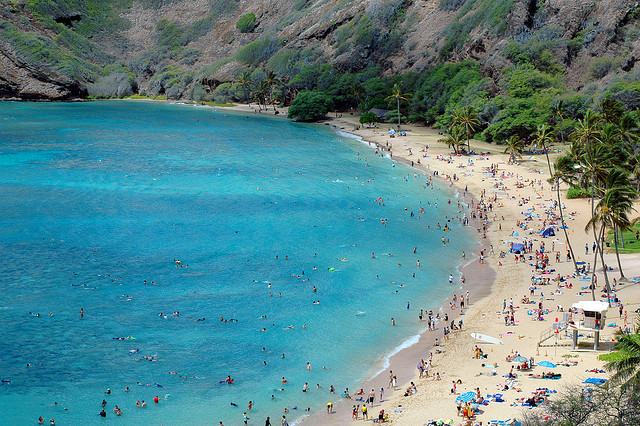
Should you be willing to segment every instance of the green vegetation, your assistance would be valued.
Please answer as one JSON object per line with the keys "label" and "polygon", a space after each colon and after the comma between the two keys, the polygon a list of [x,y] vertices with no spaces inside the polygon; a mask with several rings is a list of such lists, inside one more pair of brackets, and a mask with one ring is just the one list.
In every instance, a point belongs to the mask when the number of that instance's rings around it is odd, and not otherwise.
{"label": "green vegetation", "polygon": [[208,101],[203,103],[206,105],[216,107],[232,107],[236,106],[235,104],[231,103],[226,103],[210,102]]}
{"label": "green vegetation", "polygon": [[266,35],[246,45],[236,53],[235,58],[238,62],[254,67],[269,60],[273,54],[274,54],[281,48],[281,42],[274,37]]}
{"label": "green vegetation", "polygon": [[[471,32],[478,27],[492,30],[497,35],[502,36],[506,28],[506,17],[512,10],[515,0],[468,0],[460,10],[455,20],[445,32],[446,35],[444,44],[440,51],[439,56],[441,60],[446,60],[450,58],[454,52],[459,51],[467,40]],[[454,1],[443,1],[445,10],[452,10],[460,2]]]}
{"label": "green vegetation", "polygon": [[576,187],[572,187],[568,189],[567,194],[567,199],[585,198],[589,198],[591,194],[589,189],[582,188]]}
{"label": "green vegetation", "polygon": [[371,112],[364,112],[360,117],[359,121],[361,124],[372,125],[373,125],[378,122],[378,118],[376,114]]}
{"label": "green vegetation", "polygon": [[333,108],[333,102],[329,97],[321,93],[305,91],[300,93],[293,102],[288,112],[288,117],[301,120],[302,121],[316,121],[325,117],[328,112]]}
{"label": "green vegetation", "polygon": [[256,20],[255,14],[251,13],[244,15],[240,17],[236,24],[236,28],[242,33],[248,33],[253,31],[258,24]]}
{"label": "green vegetation", "polygon": [[[636,238],[637,235],[640,235],[640,222],[636,222],[634,225],[620,233],[620,246],[618,250],[620,254],[640,253],[640,238]],[[606,242],[609,247],[615,244],[615,239],[613,231],[608,231]]]}

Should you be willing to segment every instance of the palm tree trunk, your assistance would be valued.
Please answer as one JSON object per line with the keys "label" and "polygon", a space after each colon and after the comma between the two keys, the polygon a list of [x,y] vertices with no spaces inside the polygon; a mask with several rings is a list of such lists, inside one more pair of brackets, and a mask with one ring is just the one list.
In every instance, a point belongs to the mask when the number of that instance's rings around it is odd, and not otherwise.
{"label": "palm tree trunk", "polygon": [[[596,251],[594,251],[594,263],[593,268],[591,274],[591,282],[592,300],[594,301],[596,300],[595,295],[595,291],[596,287],[595,283],[598,257],[598,252],[599,246],[600,245],[596,244]],[[595,228],[595,224],[594,227],[594,236],[596,233]]]}
{"label": "palm tree trunk", "polygon": [[[578,273],[578,267],[569,238],[563,212],[562,204],[559,185],[560,185],[560,180],[556,178],[556,192],[558,203],[559,213],[561,220],[563,230],[565,235],[565,239],[571,255],[572,260],[574,264],[574,270]],[[551,179],[554,177],[551,167],[550,160],[547,150],[543,143],[543,148],[545,152]]]}
{"label": "palm tree trunk", "polygon": [[399,98],[397,98],[397,105],[398,121],[398,131],[400,131],[400,124],[401,126],[400,120],[401,122],[400,117],[399,100]]}
{"label": "palm tree trunk", "polygon": [[606,290],[607,296],[607,302],[611,308],[610,293],[610,287],[608,277],[607,267],[604,261],[604,253],[603,255],[604,247],[604,242],[605,226],[603,223],[601,230],[601,235],[599,240],[598,245],[600,249],[600,254],[601,262],[603,265],[603,269],[604,273]]}
{"label": "palm tree trunk", "polygon": [[[620,273],[620,277],[621,279],[625,278],[621,264],[618,247],[618,228],[615,224],[614,227],[614,243],[617,261]],[[619,233],[622,235],[622,232]]]}

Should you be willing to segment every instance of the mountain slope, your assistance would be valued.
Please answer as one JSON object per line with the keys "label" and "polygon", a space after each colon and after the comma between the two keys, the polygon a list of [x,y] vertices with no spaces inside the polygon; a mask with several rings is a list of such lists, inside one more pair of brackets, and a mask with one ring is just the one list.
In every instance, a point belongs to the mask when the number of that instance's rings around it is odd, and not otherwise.
{"label": "mountain slope", "polygon": [[[0,0],[0,97],[27,99],[67,99],[87,96],[120,96],[138,92],[151,96],[201,99],[224,83],[234,81],[243,70],[255,71],[264,65],[286,80],[291,80],[308,66],[329,63],[337,73],[357,73],[376,65],[384,75],[423,71],[444,62],[477,61],[483,76],[491,79],[494,85],[489,91],[500,92],[506,70],[523,62],[523,57],[538,61],[542,67],[552,64],[566,87],[577,91],[594,82],[605,85],[621,74],[633,72],[640,57],[639,25],[640,5],[626,0],[610,0],[579,2],[571,0],[291,0],[188,0],[176,1],[154,0]],[[239,18],[248,14],[255,15],[255,27],[244,33],[237,26]]]}

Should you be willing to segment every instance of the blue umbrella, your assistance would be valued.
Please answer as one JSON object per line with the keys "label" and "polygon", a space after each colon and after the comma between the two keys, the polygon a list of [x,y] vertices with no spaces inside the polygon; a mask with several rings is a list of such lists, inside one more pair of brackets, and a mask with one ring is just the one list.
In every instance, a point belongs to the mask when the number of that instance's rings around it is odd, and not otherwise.
{"label": "blue umbrella", "polygon": [[515,363],[521,363],[526,362],[529,360],[525,357],[520,355],[516,357],[510,362]]}
{"label": "blue umbrella", "polygon": [[470,391],[465,393],[457,397],[456,402],[461,401],[466,403],[472,401],[474,398],[475,400],[475,392]]}
{"label": "blue umbrella", "polygon": [[548,361],[542,361],[537,364],[539,366],[541,366],[547,368],[556,368],[556,365]]}

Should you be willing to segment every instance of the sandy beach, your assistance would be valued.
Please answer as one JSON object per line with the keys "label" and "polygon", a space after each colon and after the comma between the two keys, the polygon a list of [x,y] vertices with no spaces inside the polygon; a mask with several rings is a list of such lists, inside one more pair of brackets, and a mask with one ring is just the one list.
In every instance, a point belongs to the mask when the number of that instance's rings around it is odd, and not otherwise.
{"label": "sandy beach", "polygon": [[[483,397],[497,393],[503,394],[504,402],[492,402],[481,407],[473,423],[522,418],[525,409],[520,402],[539,388],[548,388],[560,392],[568,386],[582,383],[588,377],[607,377],[607,373],[595,373],[589,370],[602,370],[604,363],[596,357],[610,346],[616,327],[606,327],[601,333],[600,351],[594,352],[588,349],[572,350],[569,339],[549,339],[538,346],[541,336],[552,327],[556,317],[560,321],[574,302],[591,299],[591,292],[583,290],[590,283],[576,278],[567,279],[561,284],[572,288],[559,287],[555,279],[558,275],[565,277],[574,273],[573,263],[566,258],[566,241],[558,223],[555,237],[542,238],[540,232],[545,224],[550,224],[544,211],[551,207],[556,196],[548,181],[548,170],[544,156],[526,157],[518,164],[508,164],[508,157],[495,146],[471,140],[471,149],[489,154],[482,156],[450,156],[451,152],[435,130],[411,125],[401,127],[408,135],[391,138],[383,123],[376,128],[358,128],[356,117],[332,118],[331,124],[346,132],[352,133],[382,147],[390,146],[392,159],[405,162],[449,182],[478,202],[482,193],[484,200],[493,199],[492,209],[487,212],[488,228],[482,247],[494,247],[485,253],[484,266],[496,271],[487,296],[482,298],[482,277],[466,272],[468,286],[476,297],[458,318],[464,318],[464,330],[456,331],[435,352],[430,339],[424,337],[412,349],[414,377],[401,379],[396,392],[386,390],[385,401],[369,408],[369,416],[377,416],[382,409],[396,425],[416,425],[439,419],[453,419],[455,424],[463,424],[463,418],[457,416],[456,397],[465,392],[479,390]],[[591,264],[594,260],[592,251],[593,237],[584,230],[590,215],[590,205],[587,199],[566,200],[566,188],[560,187],[569,235],[576,259]],[[625,306],[621,317],[615,304],[608,310],[606,323],[618,326],[633,325],[640,302],[640,289],[636,283],[618,284],[616,294]],[[523,236],[533,243],[533,253],[543,241],[554,273],[544,275],[536,272],[531,260],[516,262],[509,250],[510,242],[524,242]],[[535,358],[532,370],[517,372],[517,378],[504,390],[512,364],[506,358],[517,352],[527,358]],[[624,272],[627,277],[640,276],[640,255],[621,255]],[[534,366],[542,360],[560,364],[554,371],[562,376],[559,380],[535,379],[530,374],[544,374],[545,368]],[[422,359],[427,360],[431,352],[433,356],[428,378],[419,378],[415,365]],[[515,325],[505,325],[503,303],[513,299]],[[469,335],[474,332],[502,339],[502,345],[477,342]],[[620,279],[614,252],[607,252],[605,262],[613,268],[608,279]],[[540,301],[547,311],[542,322],[530,313]],[[351,423],[351,409],[347,416],[338,412],[329,424]],[[549,285],[541,285],[537,279],[534,294],[529,293],[533,275],[537,278],[551,278]],[[404,397],[409,382],[415,383],[418,392]],[[475,359],[476,344],[485,352],[487,358]],[[441,339],[442,326],[441,322],[436,331],[426,333]],[[597,274],[599,283],[605,283],[601,265]],[[600,291],[596,291],[596,300],[605,300]],[[525,213],[532,214],[531,220],[525,222]],[[529,297],[531,304],[522,303],[523,297]],[[555,253],[559,253],[560,262],[556,262]],[[593,339],[587,339],[588,345],[593,345]],[[389,368],[395,368],[393,357]],[[457,381],[455,395],[451,390]],[[408,351],[398,357],[410,356]],[[437,372],[441,379],[433,380]],[[380,381],[387,380],[384,372]]]}

